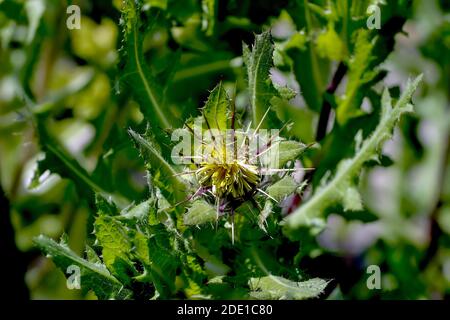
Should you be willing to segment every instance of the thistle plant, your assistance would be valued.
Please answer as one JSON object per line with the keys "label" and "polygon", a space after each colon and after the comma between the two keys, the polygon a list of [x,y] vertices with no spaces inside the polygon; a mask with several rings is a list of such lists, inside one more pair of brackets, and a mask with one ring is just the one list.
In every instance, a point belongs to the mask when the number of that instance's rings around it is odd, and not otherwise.
{"label": "thistle plant", "polygon": [[[182,153],[175,157],[187,160],[194,170],[188,167],[187,171],[180,173],[180,176],[192,175],[195,181],[194,186],[195,191],[187,200],[191,201],[202,198],[208,202],[216,208],[216,219],[228,212],[232,219],[232,240],[234,244],[234,213],[243,203],[250,202],[256,211],[261,211],[262,208],[257,198],[257,194],[263,197],[264,202],[268,198],[278,202],[273,196],[263,190],[264,186],[271,186],[273,183],[271,178],[275,174],[284,174],[296,185],[290,174],[296,169],[282,168],[279,165],[280,146],[296,144],[297,149],[290,159],[285,159],[283,163],[291,163],[301,154],[305,147],[301,142],[289,141],[281,137],[278,130],[271,130],[271,134],[261,127],[270,110],[269,107],[254,130],[251,130],[251,120],[244,130],[239,123],[235,109],[230,101],[224,89],[220,83],[211,93],[209,98],[199,117],[194,120],[195,124],[194,128],[186,124],[187,131],[193,135],[184,138],[190,141],[194,140],[192,149],[189,142],[182,152],[190,153],[193,148],[193,156]],[[293,192],[293,189],[287,191],[286,196]]]}
{"label": "thistle plant", "polygon": [[[275,119],[276,115],[271,106],[259,100],[261,96],[268,99],[260,90],[273,90],[274,97],[282,100],[282,95],[268,82],[273,46],[270,34],[266,32],[258,37],[252,50],[245,53],[248,61],[266,59],[266,63],[248,68],[249,85],[256,72],[262,84],[254,85],[255,95],[253,109],[266,107],[260,118],[246,119],[239,115],[222,84],[218,84],[212,91],[199,116],[189,119],[181,129],[171,131],[172,144],[171,159],[166,159],[151,132],[151,125],[143,135],[129,129],[130,136],[147,163],[150,197],[148,201],[119,210],[114,203],[114,196],[105,199],[105,194],[97,193],[96,201],[99,212],[94,227],[97,240],[102,247],[103,262],[111,273],[107,276],[119,281],[142,283],[149,288],[148,297],[169,297],[180,289],[189,297],[213,297],[201,284],[205,281],[206,273],[199,261],[211,256],[202,245],[203,232],[221,240],[216,250],[229,245],[231,250],[241,250],[248,244],[241,232],[252,225],[254,235],[268,245],[280,230],[278,226],[280,209],[272,213],[273,204],[281,205],[283,199],[301,190],[304,185],[293,177],[294,173],[306,168],[294,168],[295,162],[308,147],[303,143],[283,137],[282,132],[287,124],[278,129],[265,130],[265,124]],[[259,250],[252,243],[251,252],[260,271],[256,271],[253,263],[243,268],[244,278],[256,293],[260,291],[255,275],[272,276],[259,256]],[[57,244],[48,239],[38,238],[35,242],[56,261],[69,259],[64,243]],[[311,286],[293,284],[285,288],[302,297],[316,296],[326,285],[326,280],[312,279]],[[131,288],[126,289],[125,283],[123,288],[110,290],[108,297],[120,297],[135,294]],[[96,272],[95,268],[89,265],[89,261],[83,261],[80,265],[86,273]],[[214,259],[208,263],[217,264],[214,268],[228,268]],[[183,278],[181,288],[176,288],[177,277]],[[143,266],[145,272],[140,275],[136,263]],[[179,267],[183,268],[180,275],[174,273]],[[221,276],[215,280],[224,284]],[[270,48],[259,52],[261,47]],[[163,180],[172,182],[164,185]],[[279,283],[275,277],[270,280]],[[165,138],[169,141],[169,131]],[[155,247],[150,244],[156,240]]]}
{"label": "thistle plant", "polygon": [[[381,39],[355,27],[363,18],[346,21],[355,35],[334,48],[334,23],[341,12],[332,6],[333,16],[323,10],[320,18],[329,19],[328,32],[321,34],[316,49],[310,20],[298,18],[297,24],[308,22],[307,33],[297,31],[284,41],[274,41],[269,30],[256,34],[253,46],[243,45],[235,89],[230,83],[218,82],[204,104],[183,108],[171,99],[170,91],[176,79],[169,63],[162,71],[151,67],[144,53],[152,28],[161,28],[159,19],[165,20],[139,1],[124,1],[121,21],[122,39],[116,84],[118,99],[129,93],[140,110],[141,124],[120,128],[128,132],[101,159],[106,159],[122,145],[133,144],[133,160],[143,163],[146,186],[143,195],[134,197],[115,189],[96,174],[105,169],[100,161],[96,170],[89,172],[73,159],[47,128],[48,120],[32,106],[32,117],[45,157],[38,162],[32,188],[39,185],[46,169],[74,181],[77,190],[95,212],[89,218],[89,236],[83,257],[70,250],[66,235],[58,243],[46,236],[35,237],[34,243],[65,272],[70,265],[80,268],[82,290],[94,292],[99,299],[169,299],[173,298],[216,299],[251,298],[262,299],[305,299],[321,296],[331,280],[319,278],[300,268],[302,258],[320,251],[314,237],[326,228],[326,216],[333,210],[339,213],[363,211],[364,205],[358,186],[360,175],[368,163],[380,161],[383,146],[404,114],[413,112],[412,97],[422,78],[409,81],[401,95],[393,98],[387,87],[381,96],[372,86],[382,78],[378,68],[368,69],[375,61],[374,52],[393,39]],[[330,98],[338,84],[325,88],[322,83],[321,66],[316,59],[339,60],[337,71],[348,70],[348,83],[343,96]],[[300,94],[310,109],[321,113],[318,123],[326,123],[314,140],[298,124],[309,112],[291,108],[290,101]],[[301,92],[273,83],[274,67],[292,72],[300,84]],[[343,132],[351,138],[331,167],[322,165],[320,160],[327,157],[326,151],[340,138]],[[360,106],[367,90],[375,108],[372,113],[364,114]],[[332,108],[337,116],[335,126],[325,140],[327,121]],[[204,22],[206,35],[214,34],[214,17],[208,16]],[[309,17],[311,8],[321,11],[314,6],[299,6],[305,16]],[[357,117],[370,116],[371,126],[365,127],[367,121]],[[344,60],[346,50],[355,52]],[[180,36],[174,26],[173,37]],[[301,60],[308,68],[298,67]],[[343,74],[332,77],[342,80]]]}

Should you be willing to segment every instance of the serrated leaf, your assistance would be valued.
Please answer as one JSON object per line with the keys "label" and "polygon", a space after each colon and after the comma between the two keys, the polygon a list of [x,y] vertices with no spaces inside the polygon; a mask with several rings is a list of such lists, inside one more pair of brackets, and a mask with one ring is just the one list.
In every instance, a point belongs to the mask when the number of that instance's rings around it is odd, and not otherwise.
{"label": "serrated leaf", "polygon": [[191,254],[188,254],[183,256],[184,264],[188,269],[189,275],[190,273],[190,278],[197,282],[197,283],[201,283],[206,277],[207,275],[202,266],[201,265],[200,261],[196,256]]}
{"label": "serrated leaf", "polygon": [[199,259],[195,256],[190,254],[182,255],[182,259],[184,268],[184,277],[186,278],[187,284],[184,290],[185,293],[188,298],[194,298],[199,297],[203,295],[204,287],[203,283],[207,276],[207,275],[200,263]]}
{"label": "serrated leaf", "polygon": [[35,238],[34,243],[55,262],[56,265],[65,273],[68,267],[72,265],[79,266],[81,273],[80,283],[83,289],[93,290],[99,299],[121,299],[130,298],[132,293],[128,289],[124,289],[122,284],[113,276],[110,273],[103,264],[88,262],[77,255],[68,247],[66,243],[57,244],[54,240],[42,235]]}
{"label": "serrated leaf", "polygon": [[260,278],[251,278],[249,281],[249,285],[251,289],[250,295],[257,299],[265,299],[278,300],[291,299],[300,300],[312,298],[319,296],[323,291],[327,285],[327,281],[319,278],[316,278],[300,282],[296,282],[280,277],[271,275]]}
{"label": "serrated leaf", "polygon": [[345,159],[340,162],[337,170],[333,178],[325,185],[319,188],[307,202],[291,214],[285,220],[285,230],[289,235],[289,230],[293,230],[301,226],[308,225],[316,218],[321,216],[328,207],[336,203],[343,203],[347,209],[358,210],[362,207],[360,197],[353,180],[358,177],[364,164],[377,156],[384,142],[392,136],[392,131],[402,115],[414,111],[410,102],[411,98],[423,76],[419,76],[413,82],[409,81],[405,91],[394,107],[392,107],[388,89],[384,91],[382,99],[382,112],[379,123],[374,131],[367,139],[363,141],[359,150],[352,159]]}
{"label": "serrated leaf", "polygon": [[292,140],[284,140],[281,138],[275,140],[269,148],[272,150],[263,153],[261,152],[262,155],[259,159],[261,163],[262,167],[270,169],[278,169],[284,167],[287,163],[291,161],[295,161],[304,151],[307,147],[306,145],[300,142]]}
{"label": "serrated leaf", "polygon": [[136,233],[133,239],[134,247],[134,252],[144,265],[144,274],[138,277],[137,280],[142,281],[151,281],[161,297],[168,297],[175,290],[175,282],[176,270],[179,264],[176,251],[174,251],[171,245],[171,236],[166,228],[163,224],[160,224],[149,228],[149,237],[139,232]]}
{"label": "serrated leaf", "polygon": [[150,219],[150,216],[153,212],[153,216],[156,212],[156,202],[154,198],[151,198],[139,204],[131,207],[121,213],[120,218],[123,218],[131,220],[142,223],[148,223]]}
{"label": "serrated leaf", "polygon": [[97,264],[103,264],[100,258],[97,254],[93,248],[87,245],[85,250],[86,254],[86,258],[90,263]]}
{"label": "serrated leaf", "polygon": [[280,142],[278,147],[279,155],[279,167],[283,167],[287,162],[296,160],[305,150],[307,146],[304,144],[300,142],[292,140],[286,140]]}
{"label": "serrated leaf", "polygon": [[95,203],[97,210],[98,213],[107,215],[112,216],[113,216],[118,214],[118,209],[114,203],[108,199],[106,199],[99,194],[95,194]]}
{"label": "serrated leaf", "polygon": [[147,120],[155,130],[155,134],[163,138],[162,130],[159,128],[166,129],[176,127],[180,120],[171,113],[169,108],[165,103],[164,88],[156,79],[151,70],[145,61],[143,51],[143,35],[141,18],[141,1],[128,0],[124,2],[122,15],[123,23],[123,30],[125,35],[126,61],[123,80],[132,91],[135,98],[138,102],[141,110]]}
{"label": "serrated leaf", "polygon": [[223,87],[221,81],[211,92],[203,110],[203,114],[205,118],[209,125],[210,129],[217,129],[221,131],[224,131],[228,129],[228,112],[230,108],[230,102],[228,98],[227,93]]}
{"label": "serrated leaf", "polygon": [[[248,88],[250,97],[250,104],[252,112],[252,123],[255,128],[262,122],[260,128],[269,128],[269,125],[277,121],[275,111],[269,110],[271,98],[278,95],[278,94],[272,83],[270,76],[270,69],[273,64],[273,56],[274,46],[271,37],[270,30],[256,36],[255,42],[251,50],[247,45],[243,44],[243,57],[247,73]],[[268,111],[267,117],[263,118],[267,111]]]}
{"label": "serrated leaf", "polygon": [[134,274],[136,272],[132,263],[129,257],[129,254],[132,249],[132,244],[129,238],[126,230],[122,224],[113,217],[101,215],[96,218],[94,225],[95,234],[100,246],[102,247],[102,257],[105,264],[112,273],[124,283],[130,284],[131,278]]}
{"label": "serrated leaf", "polygon": [[342,195],[344,210],[349,211],[358,211],[363,209],[362,201],[361,196],[358,190],[355,186],[348,186],[343,192],[346,194]]}
{"label": "serrated leaf", "polygon": [[139,134],[131,129],[129,129],[129,133],[147,164],[148,168],[153,178],[159,177],[159,181],[163,181],[165,185],[157,185],[163,192],[165,197],[170,201],[179,202],[183,200],[185,196],[184,191],[186,187],[178,172],[162,154],[149,136],[143,136]]}
{"label": "serrated leaf", "polygon": [[345,93],[337,108],[337,119],[340,124],[344,124],[348,119],[356,115],[363,100],[362,87],[369,84],[374,79],[378,72],[371,67],[371,63],[374,58],[373,57],[374,41],[369,38],[370,32],[367,30],[362,30],[358,32],[353,56],[349,62],[348,81]]}
{"label": "serrated leaf", "polygon": [[[281,86],[277,84],[274,84],[274,86],[277,91],[279,96],[283,99],[287,101],[288,101],[294,98],[297,94],[298,93],[294,90],[286,86]],[[270,103],[274,104],[273,102]]]}
{"label": "serrated leaf", "polygon": [[148,245],[148,240],[146,236],[142,233],[137,231],[133,238],[134,249],[134,253],[141,262],[146,265],[150,265],[151,264],[150,259],[150,257]]}
{"label": "serrated leaf", "polygon": [[206,223],[215,221],[217,217],[217,210],[211,205],[204,200],[195,200],[192,204],[188,209],[183,218],[184,224],[189,226],[194,225],[200,225]]}

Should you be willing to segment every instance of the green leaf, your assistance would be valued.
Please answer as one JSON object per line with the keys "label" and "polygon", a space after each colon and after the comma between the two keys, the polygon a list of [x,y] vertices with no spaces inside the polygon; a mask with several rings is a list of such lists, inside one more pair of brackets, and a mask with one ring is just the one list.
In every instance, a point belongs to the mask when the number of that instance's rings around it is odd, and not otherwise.
{"label": "green leaf", "polygon": [[307,147],[306,145],[300,142],[292,140],[283,140],[283,138],[279,138],[272,142],[272,145],[270,146],[271,150],[266,152],[264,151],[261,152],[262,155],[259,159],[263,168],[272,169],[279,169],[284,167],[287,163],[291,161],[295,161],[304,151]]}
{"label": "green leaf", "polygon": [[163,181],[165,185],[159,185],[167,199],[179,202],[183,200],[185,196],[184,191],[186,187],[177,170],[165,159],[157,146],[153,143],[153,139],[147,134],[143,136],[130,129],[129,128],[129,133],[147,164],[149,170],[153,177],[159,176],[159,181]]}
{"label": "green leaf", "polygon": [[89,262],[76,255],[68,246],[64,241],[57,243],[53,240],[45,236],[41,235],[41,236],[34,238],[34,242],[43,252],[47,254],[64,273],[68,267],[74,265],[80,268],[81,274],[80,283],[83,289],[93,290],[99,299],[122,299],[129,298],[132,293],[128,290],[123,288],[123,285],[115,277],[110,274],[108,270],[104,265],[97,262]]}
{"label": "green leaf", "polygon": [[296,160],[305,150],[307,146],[304,144],[300,142],[292,140],[285,140],[280,142],[278,147],[279,155],[279,166],[280,168],[284,166],[287,162]]}
{"label": "green leaf", "polygon": [[404,113],[408,113],[413,111],[413,107],[410,103],[411,98],[423,76],[419,76],[413,82],[409,80],[405,91],[394,107],[392,107],[389,91],[385,89],[382,99],[382,110],[380,121],[375,130],[359,147],[354,157],[350,159],[345,159],[340,162],[333,178],[325,185],[319,188],[308,201],[285,219],[285,231],[295,229],[301,226],[308,225],[316,218],[321,216],[328,207],[336,203],[343,203],[344,209],[351,210],[360,210],[362,206],[360,197],[356,187],[354,181],[359,175],[365,163],[371,160],[377,160],[380,149],[385,141],[391,138],[394,127]]}
{"label": "green leaf", "polygon": [[319,35],[316,40],[317,47],[317,51],[319,55],[333,61],[340,61],[344,58],[345,54],[345,46],[338,34],[336,32],[332,23],[330,23],[327,28],[327,30]]}
{"label": "green leaf", "polygon": [[[273,58],[274,46],[271,37],[270,30],[256,36],[255,43],[250,51],[247,45],[243,44],[243,57],[247,73],[248,88],[250,97],[250,104],[252,112],[252,124],[255,128],[262,122],[260,128],[269,128],[269,125],[276,121],[276,116],[274,110],[267,110],[270,108],[270,102],[273,97],[278,95],[277,91],[274,87],[270,75],[270,69],[273,64]],[[270,113],[264,118],[264,116],[267,111]]]}
{"label": "green leaf", "polygon": [[364,96],[362,88],[363,86],[371,84],[371,81],[375,78],[379,71],[373,69],[371,63],[374,58],[372,55],[375,42],[369,38],[370,34],[369,30],[360,30],[358,33],[353,56],[349,62],[348,81],[345,93],[337,108],[337,119],[340,124],[344,124],[348,119],[357,115]]}
{"label": "green leaf", "polygon": [[325,69],[326,64],[322,63],[317,54],[315,48],[309,41],[307,44],[307,50],[301,50],[294,48],[288,50],[288,54],[292,59],[294,63],[293,68],[295,76],[300,85],[302,95],[306,102],[309,109],[320,112],[322,104],[322,95],[325,90],[325,80],[323,75],[327,73]]}
{"label": "green leaf", "polygon": [[314,142],[314,125],[315,121],[316,113],[309,109],[305,108],[300,108],[280,99],[276,99],[274,105],[277,115],[282,122],[292,122],[292,125],[288,125],[288,133],[301,141],[306,143],[310,143]]}
{"label": "green leaf", "polygon": [[95,264],[99,264],[103,265],[103,263],[100,258],[92,247],[86,245],[86,250],[85,248],[86,254],[86,259],[91,263]]}
{"label": "green leaf", "polygon": [[200,225],[206,223],[215,221],[217,218],[217,210],[211,205],[204,200],[195,200],[192,204],[188,209],[183,218],[184,224],[189,226],[196,225]]}
{"label": "green leaf", "polygon": [[205,118],[209,125],[210,129],[217,129],[221,131],[226,131],[228,128],[228,112],[230,108],[230,102],[227,93],[223,87],[221,81],[211,92],[203,110],[203,114]]}
{"label": "green leaf", "polygon": [[148,245],[148,240],[146,236],[142,233],[137,231],[133,238],[134,249],[134,253],[139,260],[145,265],[151,265],[149,248]]}
{"label": "green leaf", "polygon": [[274,300],[290,299],[300,300],[312,298],[319,296],[323,291],[327,285],[327,281],[319,278],[314,278],[306,281],[296,282],[277,276],[270,275],[262,278],[251,278],[249,281],[249,285],[251,289],[250,295],[257,299],[270,299]]}
{"label": "green leaf", "polygon": [[22,2],[14,1],[7,1],[4,0],[0,1],[0,11],[9,19],[23,24],[26,22],[27,18],[23,13],[24,4]]}
{"label": "green leaf", "polygon": [[102,255],[104,263],[111,272],[124,283],[130,284],[131,278],[136,271],[129,257],[129,254],[132,249],[132,244],[125,228],[122,224],[113,217],[101,215],[96,218],[94,226],[95,234],[100,246],[102,247]]}
{"label": "green leaf", "polygon": [[144,282],[148,281],[152,282],[161,297],[169,297],[171,293],[175,290],[175,281],[176,271],[179,264],[179,260],[177,256],[177,252],[172,246],[172,236],[163,224],[159,224],[149,228],[148,236],[137,231],[133,239],[134,249],[135,253],[144,266],[144,274],[136,278],[136,280]]}
{"label": "green leaf", "polygon": [[120,218],[124,218],[130,220],[143,223],[149,223],[151,214],[154,216],[156,213],[156,199],[152,197],[146,201],[132,207],[121,213]]}
{"label": "green leaf", "polygon": [[[320,58],[317,52],[317,48],[312,40],[314,29],[312,16],[308,1],[296,1],[295,11],[291,14],[297,27],[300,31],[305,34],[306,42],[299,47],[294,46],[286,48],[286,52],[293,62],[293,70],[296,78],[299,84],[304,98],[309,109],[320,112],[323,100],[322,96],[325,91],[326,87],[327,76],[329,72],[329,64],[327,60]],[[293,37],[299,37],[294,34]]]}
{"label": "green leaf", "polygon": [[286,197],[294,193],[297,189],[298,185],[292,177],[288,175],[283,178],[267,188],[266,192],[273,198],[279,201],[283,200]]}
{"label": "green leaf", "polygon": [[97,210],[100,214],[106,214],[104,215],[114,216],[118,214],[118,210],[115,204],[107,199],[106,199],[99,194],[96,194],[95,199],[95,203]]}
{"label": "green leaf", "polygon": [[123,21],[123,29],[125,36],[126,62],[123,79],[128,85],[139,104],[142,112],[147,120],[155,130],[155,134],[162,137],[162,132],[159,128],[166,129],[177,126],[180,121],[170,112],[168,107],[165,103],[165,98],[163,95],[164,89],[156,79],[145,61],[143,53],[143,35],[141,17],[141,1],[127,0],[124,4],[122,15]]}
{"label": "green leaf", "polygon": [[194,297],[202,294],[203,288],[203,283],[207,276],[206,272],[202,268],[200,261],[195,255],[189,254],[183,254],[182,259],[184,267],[185,275],[187,277],[189,285],[185,290],[186,294],[190,297]]}

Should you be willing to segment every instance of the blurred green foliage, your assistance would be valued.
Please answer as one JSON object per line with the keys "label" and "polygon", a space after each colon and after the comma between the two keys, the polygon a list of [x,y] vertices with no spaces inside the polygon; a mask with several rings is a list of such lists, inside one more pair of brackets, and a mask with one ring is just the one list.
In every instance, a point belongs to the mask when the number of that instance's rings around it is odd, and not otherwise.
{"label": "blurred green foliage", "polygon": [[[32,299],[149,298],[155,296],[185,298],[308,298],[326,290],[322,297],[333,299],[443,299],[450,294],[450,171],[449,148],[450,110],[450,8],[446,0],[359,1],[355,0],[313,1],[158,0],[130,1],[0,0],[0,185],[9,201],[0,213],[12,222],[19,258],[11,263],[27,270],[21,275]],[[184,197],[173,189],[177,182],[164,172],[139,141],[154,141],[157,152],[168,153],[167,133],[198,115],[210,92],[221,81],[243,119],[260,119],[269,103],[273,112],[267,126],[289,122],[284,137],[306,143],[318,142],[301,156],[301,165],[317,169],[296,179],[308,181],[308,189],[283,197],[282,208],[267,201],[256,215],[249,207],[236,216],[237,242],[233,246],[225,219],[220,226],[186,227],[208,216],[204,203],[193,202],[171,216],[180,217],[189,209],[191,223],[174,218],[171,226],[161,211]],[[387,87],[395,103],[406,89],[407,79],[423,72],[424,78],[414,99],[415,113],[402,117],[392,139],[383,146],[379,161],[368,161],[353,174],[351,184],[359,189],[362,206],[347,208],[338,201],[320,204],[317,220],[306,228],[296,229],[290,240],[280,231],[279,223],[288,213],[301,211],[323,186],[332,181],[342,160],[354,157],[359,144],[355,137],[368,141],[380,121],[382,87]],[[65,275],[37,249],[32,240],[41,234],[57,239],[66,234],[60,244],[42,236],[35,241],[65,270],[67,263],[82,256],[83,282],[96,291],[67,290]],[[382,289],[368,290],[366,267],[376,264],[382,269]],[[66,8],[73,3],[81,7],[81,30],[68,30]],[[367,30],[368,6],[375,3],[381,8],[381,30]],[[252,87],[258,71],[252,63],[257,55],[267,60],[261,74],[271,73],[271,79]],[[264,34],[274,49],[258,51],[254,34]],[[250,88],[271,94],[253,100]],[[303,290],[305,278],[314,284],[313,291]],[[290,283],[296,290],[283,290],[279,283]],[[280,184],[271,186],[277,198]],[[5,255],[17,248],[4,246]],[[355,190],[345,183],[342,192]],[[150,126],[150,135],[138,134]]]}

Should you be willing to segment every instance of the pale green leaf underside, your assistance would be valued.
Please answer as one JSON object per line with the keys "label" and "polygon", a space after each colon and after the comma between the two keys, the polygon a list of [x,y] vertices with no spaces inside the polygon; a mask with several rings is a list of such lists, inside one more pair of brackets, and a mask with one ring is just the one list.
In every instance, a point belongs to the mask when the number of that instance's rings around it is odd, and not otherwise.
{"label": "pale green leaf underside", "polygon": [[286,140],[288,141],[281,141],[279,144],[279,166],[280,168],[284,166],[287,162],[295,160],[303,153],[306,148],[306,145],[300,142],[291,140]]}
{"label": "pale green leaf underside", "polygon": [[156,209],[156,202],[154,198],[151,198],[127,210],[122,212],[120,216],[121,218],[130,219],[142,222],[147,221],[148,223],[150,216],[150,212],[154,213]]}
{"label": "pale green leaf underside", "polygon": [[298,185],[295,181],[291,176],[286,176],[272,185],[268,187],[266,191],[270,196],[278,201],[279,201],[292,194],[296,191]]}
{"label": "pale green leaf underside", "polygon": [[287,163],[291,161],[295,161],[304,151],[306,149],[306,145],[300,142],[292,140],[286,140],[278,139],[280,140],[275,140],[267,150],[262,151],[259,160],[264,168],[277,169],[283,168]]}
{"label": "pale green leaf underside", "polygon": [[204,200],[196,200],[187,211],[184,216],[184,225],[198,225],[206,223],[215,221],[217,217],[217,212],[215,208]]}

